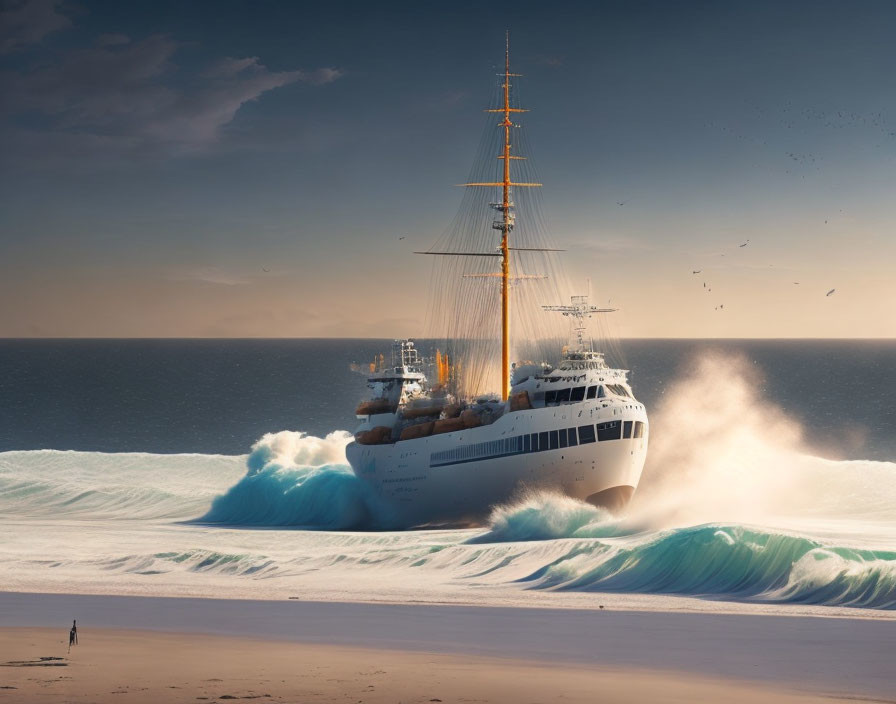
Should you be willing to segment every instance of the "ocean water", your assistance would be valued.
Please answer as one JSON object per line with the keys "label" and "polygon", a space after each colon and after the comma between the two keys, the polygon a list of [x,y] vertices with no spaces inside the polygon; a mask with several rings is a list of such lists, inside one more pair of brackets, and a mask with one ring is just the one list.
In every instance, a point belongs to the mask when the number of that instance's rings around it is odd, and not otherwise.
{"label": "ocean water", "polygon": [[107,341],[0,341],[0,590],[26,591],[521,604],[644,607],[818,609],[825,614],[852,607],[883,615],[896,609],[896,343],[837,341],[631,341],[624,344],[624,363],[651,417],[651,448],[641,485],[629,510],[616,516],[558,495],[522,495],[495,510],[487,525],[475,529],[391,532],[377,526],[375,507],[344,461],[354,404],[364,393],[364,379],[348,369],[388,346],[381,341]]}

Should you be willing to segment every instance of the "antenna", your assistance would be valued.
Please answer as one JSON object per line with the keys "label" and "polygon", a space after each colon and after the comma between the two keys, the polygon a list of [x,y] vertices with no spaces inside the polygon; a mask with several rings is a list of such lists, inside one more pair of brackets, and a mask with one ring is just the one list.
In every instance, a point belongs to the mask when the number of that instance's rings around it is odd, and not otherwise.
{"label": "antenna", "polygon": [[[601,308],[588,303],[589,295],[572,296],[570,305],[543,305],[542,307],[545,311],[562,313],[562,315],[574,318],[574,331],[576,335],[577,347],[578,351],[585,351],[584,334],[587,330],[586,320],[596,313],[605,313],[614,312],[619,309]],[[593,344],[589,339],[589,351],[593,352]],[[590,294],[591,282],[588,278],[589,290]]]}

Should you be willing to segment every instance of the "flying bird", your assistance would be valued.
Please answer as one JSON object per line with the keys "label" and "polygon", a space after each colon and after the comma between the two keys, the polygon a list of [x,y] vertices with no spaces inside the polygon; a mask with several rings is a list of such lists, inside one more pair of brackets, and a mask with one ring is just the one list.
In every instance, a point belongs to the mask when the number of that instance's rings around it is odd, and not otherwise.
{"label": "flying bird", "polygon": [[697,274],[701,273],[702,270],[694,270],[693,269],[692,274]]}
{"label": "flying bird", "polygon": [[834,293],[836,289],[832,289],[826,293],[826,296],[830,296]]}
{"label": "flying bird", "polygon": [[746,242],[738,246],[741,248],[746,247],[749,242],[749,240],[746,241]]}
{"label": "flying bird", "polygon": [[630,200],[627,200],[623,201],[617,201],[617,205],[620,206],[624,206]]}
{"label": "flying bird", "polygon": [[404,240],[405,238],[405,236],[401,236],[403,237],[399,237],[399,240]]}
{"label": "flying bird", "polygon": [[262,267],[262,271],[266,273],[269,273],[270,271],[269,269]]}

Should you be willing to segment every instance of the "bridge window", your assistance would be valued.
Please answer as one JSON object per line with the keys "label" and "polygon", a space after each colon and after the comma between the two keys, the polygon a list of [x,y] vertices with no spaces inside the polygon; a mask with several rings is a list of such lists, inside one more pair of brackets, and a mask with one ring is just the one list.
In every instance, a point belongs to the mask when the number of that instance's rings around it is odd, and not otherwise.
{"label": "bridge window", "polygon": [[549,433],[547,432],[540,432],[539,435],[539,451],[545,451],[549,449],[548,439]]}
{"label": "bridge window", "polygon": [[556,430],[550,432],[550,441],[549,439],[550,444],[549,446],[551,450],[558,449],[559,445],[559,432]]}
{"label": "bridge window", "polygon": [[568,388],[561,389],[557,391],[557,403],[569,402],[570,398],[570,388],[566,387]]}
{"label": "bridge window", "polygon": [[595,443],[595,430],[593,425],[587,425],[578,427],[578,439],[580,444]]}
{"label": "bridge window", "polygon": [[546,391],[544,397],[545,401],[545,405],[551,405],[556,403],[557,391],[555,390],[549,390],[551,391]]}
{"label": "bridge window", "polygon": [[568,435],[566,429],[562,429],[558,431],[559,435],[559,448],[566,448],[568,445]]}
{"label": "bridge window", "polygon": [[642,421],[636,421],[634,427],[634,433],[633,437],[637,439],[638,438],[643,438],[644,424]]}
{"label": "bridge window", "polygon": [[579,443],[577,442],[576,429],[574,428],[570,428],[567,430],[568,442],[568,446],[572,447],[577,445]]}
{"label": "bridge window", "polygon": [[617,440],[621,438],[621,433],[622,427],[620,421],[612,421],[608,422],[597,424],[597,436],[599,441]]}
{"label": "bridge window", "polygon": [[590,386],[587,390],[587,399],[594,399],[596,396],[598,387],[596,386]]}
{"label": "bridge window", "polygon": [[571,392],[570,399],[573,402],[581,401],[585,399],[584,398],[586,387],[582,386],[573,388]]}
{"label": "bridge window", "polygon": [[624,421],[623,434],[623,438],[628,439],[632,437],[632,433],[633,421]]}

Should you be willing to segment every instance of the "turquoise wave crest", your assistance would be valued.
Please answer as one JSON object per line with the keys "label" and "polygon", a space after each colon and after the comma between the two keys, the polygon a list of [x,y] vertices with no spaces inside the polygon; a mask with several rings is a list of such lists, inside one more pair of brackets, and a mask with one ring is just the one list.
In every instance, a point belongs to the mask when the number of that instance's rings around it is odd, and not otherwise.
{"label": "turquoise wave crest", "polygon": [[[247,460],[247,473],[223,494],[214,499],[208,511],[198,522],[245,526],[287,526],[336,530],[368,528],[373,526],[372,498],[364,485],[357,479],[348,465],[336,462],[320,462],[338,456],[350,436],[333,434],[324,439],[310,438],[301,434],[281,433],[267,436],[255,444]],[[316,446],[309,450],[309,442],[317,442]]]}

